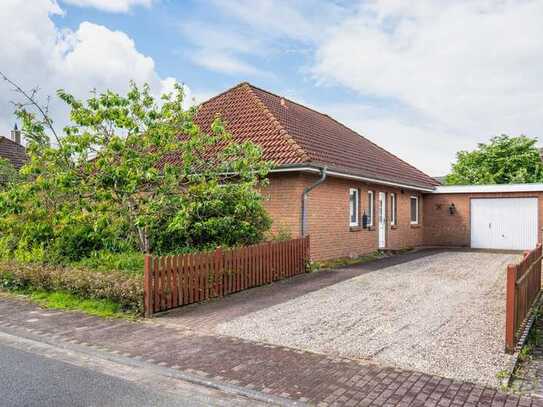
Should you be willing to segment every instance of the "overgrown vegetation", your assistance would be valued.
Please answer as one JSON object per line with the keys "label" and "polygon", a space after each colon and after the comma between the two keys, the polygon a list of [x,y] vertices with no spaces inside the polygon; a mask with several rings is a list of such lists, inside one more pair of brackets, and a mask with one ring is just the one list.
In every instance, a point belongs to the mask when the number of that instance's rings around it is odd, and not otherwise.
{"label": "overgrown vegetation", "polygon": [[521,183],[535,183],[543,181],[543,164],[539,150],[536,146],[537,140],[526,136],[512,137],[503,135],[492,138],[488,144],[481,143],[475,151],[460,151],[457,155],[457,162],[453,164],[452,171],[446,178],[446,184],[466,185],[471,184],[498,184]]}
{"label": "overgrown vegetation", "polygon": [[385,255],[380,251],[376,251],[366,255],[354,257],[347,257],[330,260],[317,261],[311,262],[310,267],[310,271],[316,271],[322,269],[331,269],[345,267],[358,264],[362,264],[368,262],[381,258]]}
{"label": "overgrown vegetation", "polygon": [[[258,243],[269,229],[271,222],[263,207],[260,187],[265,185],[269,164],[262,159],[261,150],[251,142],[236,143],[218,117],[205,132],[195,124],[196,108],[183,109],[183,88],[176,84],[174,92],[155,100],[147,85],[140,88],[131,82],[126,96],[109,91],[102,93],[92,92],[89,99],[82,101],[61,89],[56,95],[70,110],[70,123],[60,131],[54,126],[47,107],[38,103],[36,90],[26,92],[0,73],[24,100],[15,103],[16,113],[22,124],[29,161],[17,174],[0,161],[0,176],[3,180],[0,190],[0,276],[3,287],[46,290],[63,290],[82,298],[109,298],[125,307],[139,302],[141,291],[131,278],[143,270],[143,253],[162,254]],[[108,289],[106,285],[117,286],[125,282],[131,286],[130,293]],[[90,279],[98,279],[98,286],[92,286]]]}
{"label": "overgrown vegetation", "polygon": [[69,293],[81,299],[108,300],[117,305],[121,311],[139,313],[143,312],[143,282],[141,276],[131,276],[118,271],[110,271],[106,273],[92,270],[32,263],[8,262],[1,262],[0,267],[0,288],[27,293],[37,291],[55,292],[57,291]]}
{"label": "overgrown vegetation", "polygon": [[[543,342],[543,333],[540,328],[542,315],[542,309],[538,309],[534,311],[534,320],[525,344],[518,353],[518,361],[517,365],[512,373],[512,378],[513,378],[511,390],[514,392],[518,390],[517,387],[518,383],[516,381],[522,382],[524,380],[529,380],[530,378],[526,376],[526,364],[529,363],[532,358],[535,347],[540,347]],[[502,380],[507,378],[509,372],[505,371],[502,375],[497,377]],[[503,390],[508,390],[504,386]]]}

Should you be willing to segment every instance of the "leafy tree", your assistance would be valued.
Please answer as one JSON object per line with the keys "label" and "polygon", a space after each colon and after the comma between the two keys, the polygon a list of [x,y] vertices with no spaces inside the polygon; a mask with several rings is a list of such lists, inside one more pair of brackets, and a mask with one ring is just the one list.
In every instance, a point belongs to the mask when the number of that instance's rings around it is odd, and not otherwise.
{"label": "leafy tree", "polygon": [[17,169],[12,165],[10,161],[6,159],[0,158],[0,191],[10,187],[10,186],[19,181],[20,178]]}
{"label": "leafy tree", "polygon": [[506,135],[502,135],[492,138],[488,144],[481,143],[475,151],[460,151],[457,155],[457,161],[452,167],[452,171],[446,178],[446,184],[464,185],[469,184],[497,184],[520,183],[534,183],[543,181],[543,165],[539,150],[535,145],[538,140],[526,136],[510,137]]}
{"label": "leafy tree", "polygon": [[162,96],[159,102],[153,97],[147,84],[141,88],[131,83],[126,97],[110,91],[98,94],[95,90],[84,103],[63,90],[57,92],[58,97],[69,107],[71,123],[63,129],[62,136],[55,130],[47,108],[38,106],[33,92],[22,94],[38,109],[28,110],[28,103],[17,104],[16,113],[23,123],[22,131],[28,141],[29,162],[21,170],[26,179],[0,194],[0,233],[4,236],[0,251],[30,253],[36,257],[52,255],[59,259],[78,260],[97,250],[155,252],[174,251],[190,246],[198,248],[219,245],[233,245],[259,242],[270,225],[270,220],[262,206],[262,196],[258,191],[265,183],[269,166],[262,158],[261,150],[250,142],[236,143],[217,117],[207,134],[194,123],[196,108],[183,110],[183,88],[176,84],[175,92]]}

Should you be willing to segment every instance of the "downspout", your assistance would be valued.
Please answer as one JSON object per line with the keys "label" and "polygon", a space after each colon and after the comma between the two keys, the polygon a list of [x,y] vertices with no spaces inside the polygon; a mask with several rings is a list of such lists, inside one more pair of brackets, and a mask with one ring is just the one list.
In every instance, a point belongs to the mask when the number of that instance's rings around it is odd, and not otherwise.
{"label": "downspout", "polygon": [[321,168],[321,177],[316,182],[309,186],[305,188],[302,194],[301,199],[301,236],[305,238],[307,231],[307,199],[310,191],[311,191],[318,186],[324,182],[327,176],[327,166]]}

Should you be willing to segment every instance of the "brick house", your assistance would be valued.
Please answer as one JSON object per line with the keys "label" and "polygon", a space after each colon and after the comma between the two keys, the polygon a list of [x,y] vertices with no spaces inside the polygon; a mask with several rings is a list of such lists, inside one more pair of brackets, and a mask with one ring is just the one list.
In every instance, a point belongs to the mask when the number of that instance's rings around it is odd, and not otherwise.
{"label": "brick house", "polygon": [[23,166],[27,160],[26,151],[25,147],[21,143],[21,133],[15,124],[14,128],[11,132],[11,138],[0,136],[0,157],[7,160],[17,169]]}
{"label": "brick house", "polygon": [[[538,216],[543,185],[531,186],[531,191],[517,185],[518,191],[508,186],[480,191],[475,185],[469,190],[440,186],[436,180],[338,122],[329,116],[244,82],[214,97],[201,105],[195,121],[206,130],[218,113],[226,123],[227,128],[236,140],[241,141],[248,139],[261,146],[265,159],[274,163],[269,185],[265,192],[267,198],[265,205],[273,221],[272,233],[287,232],[293,237],[311,235],[311,257],[317,260],[357,256],[381,249],[396,249],[426,245],[470,246],[475,232],[482,245],[491,244],[486,235],[486,214],[492,212],[486,206],[502,206],[501,211],[514,214],[520,210],[525,212],[526,224],[507,237],[510,241],[519,239],[515,233],[530,233],[525,244],[532,246],[534,223],[536,228],[535,239],[541,240]],[[475,201],[478,215],[475,225],[470,214]],[[516,198],[503,204],[495,202],[500,198]],[[498,247],[509,243],[497,242]],[[497,198],[484,201],[478,198]]]}

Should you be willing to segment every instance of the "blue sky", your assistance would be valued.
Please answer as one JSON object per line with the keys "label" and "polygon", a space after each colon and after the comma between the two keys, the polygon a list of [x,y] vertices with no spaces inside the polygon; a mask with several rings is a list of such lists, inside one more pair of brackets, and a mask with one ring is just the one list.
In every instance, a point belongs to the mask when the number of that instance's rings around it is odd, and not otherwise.
{"label": "blue sky", "polygon": [[[322,97],[322,91],[307,74],[312,62],[314,50],[312,43],[301,36],[297,39],[282,33],[267,34],[268,27],[258,28],[227,13],[228,1],[222,2],[227,6],[221,9],[214,1],[183,1],[163,0],[152,3],[151,7],[133,6],[128,13],[114,13],[90,7],[79,7],[60,2],[66,14],[54,16],[53,20],[59,26],[76,30],[82,22],[89,21],[126,33],[135,41],[138,51],[153,58],[156,64],[156,70],[161,77],[173,77],[189,85],[196,95],[212,95],[243,81],[248,81],[256,85],[296,98],[313,101]],[[241,65],[229,69],[226,63],[213,69],[194,61],[203,48],[209,49],[201,58],[225,55]],[[356,93],[339,86],[332,86],[326,96],[326,100],[339,100],[356,97]],[[299,8],[305,11],[317,2],[306,2],[307,6]],[[339,13],[342,2],[337,2]]]}
{"label": "blue sky", "polygon": [[[84,98],[92,88],[125,91],[129,79],[150,83],[155,94],[170,89],[174,80],[186,83],[191,97],[200,102],[242,81],[247,81],[329,114],[370,139],[432,175],[446,174],[458,150],[475,148],[477,144],[501,133],[538,137],[543,129],[543,80],[540,74],[543,70],[543,2],[539,0],[493,0],[444,2],[437,0],[410,2],[399,0],[331,1],[307,0],[210,0],[188,1],[159,0],[3,0],[0,6],[0,23],[4,28],[0,40],[0,47],[4,52],[0,69],[27,88],[39,85],[44,97],[62,87]],[[12,125],[12,94],[5,84],[0,84],[0,132],[7,132]],[[59,123],[65,120],[66,112],[52,100],[52,111]]]}

